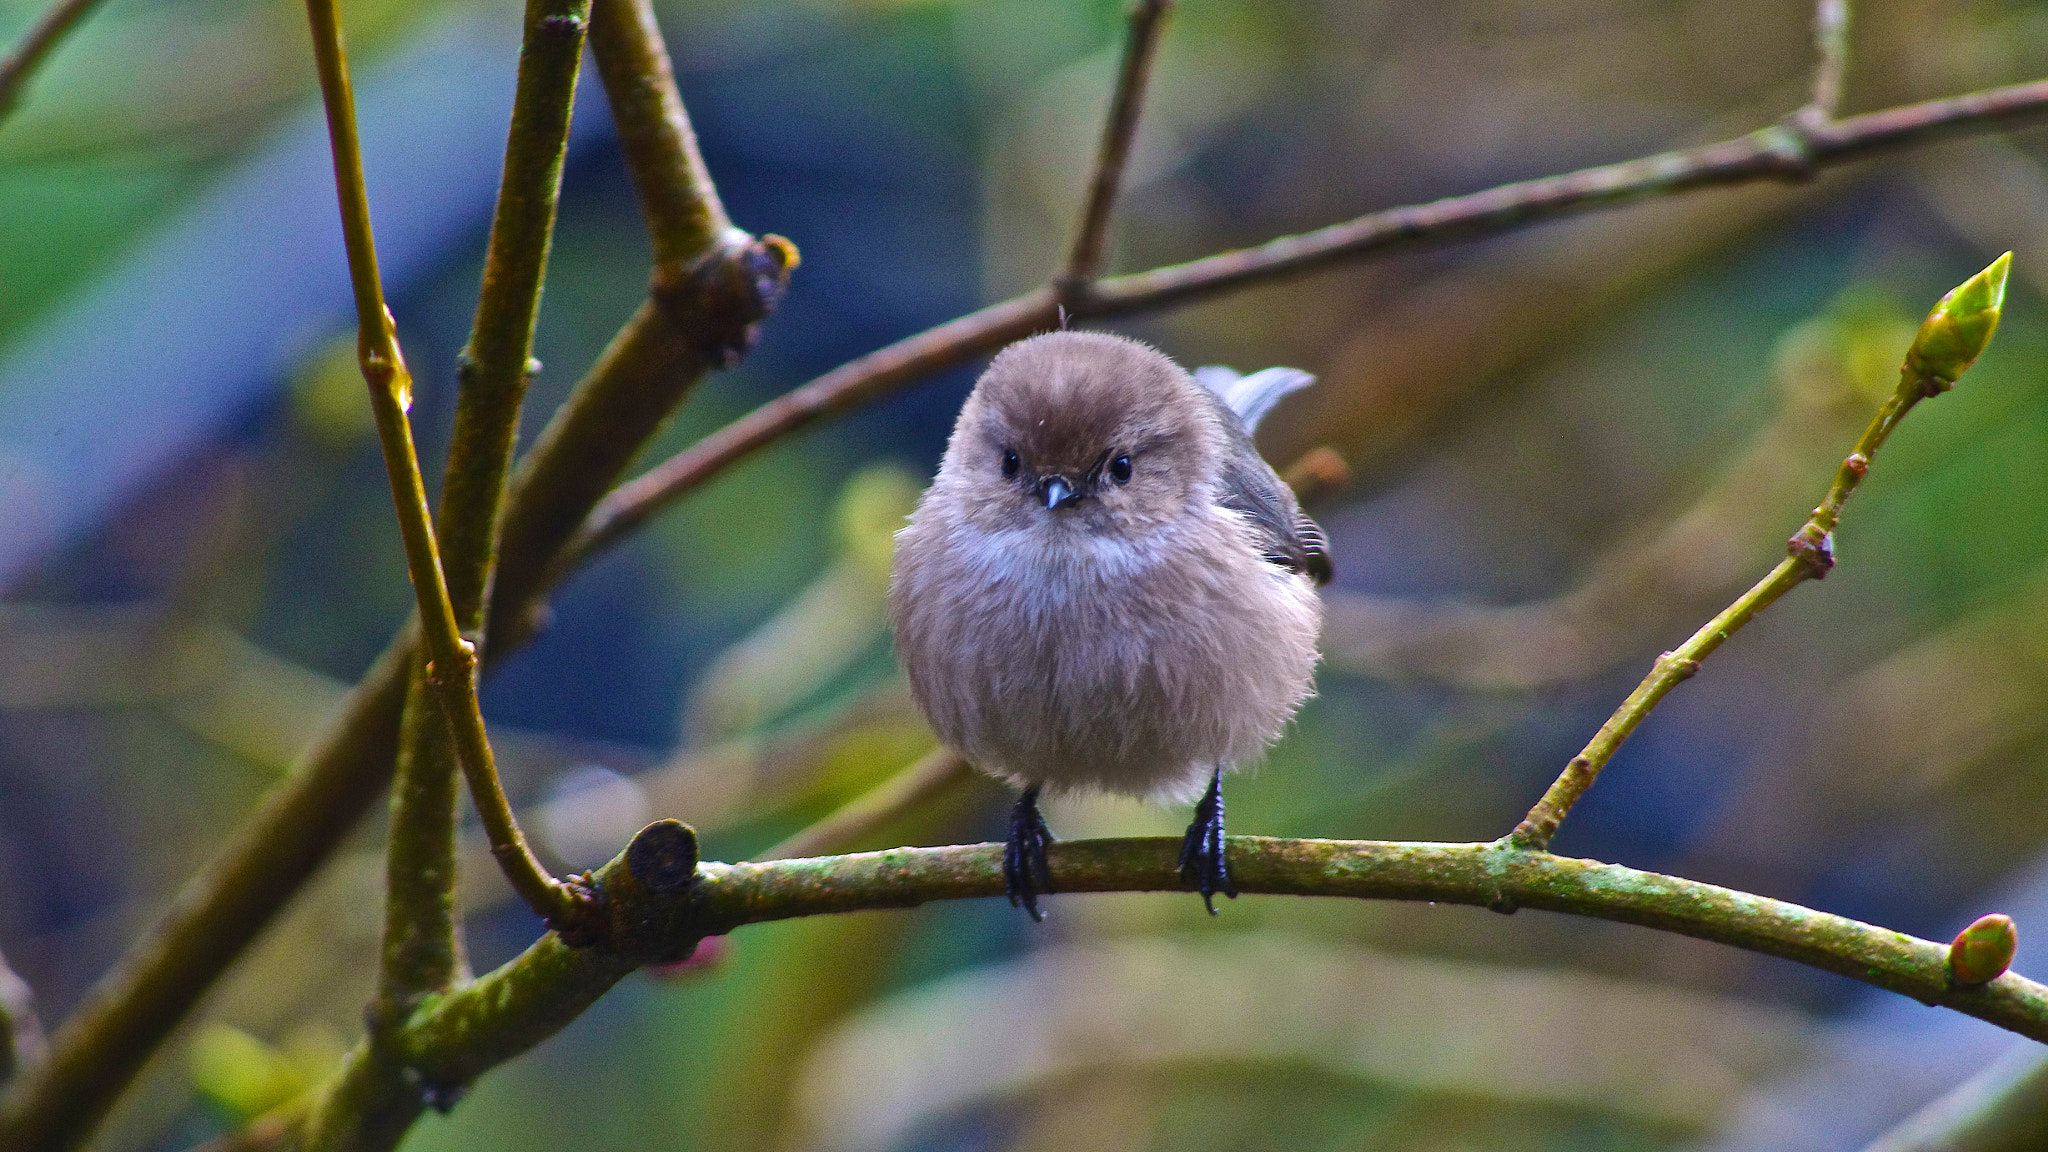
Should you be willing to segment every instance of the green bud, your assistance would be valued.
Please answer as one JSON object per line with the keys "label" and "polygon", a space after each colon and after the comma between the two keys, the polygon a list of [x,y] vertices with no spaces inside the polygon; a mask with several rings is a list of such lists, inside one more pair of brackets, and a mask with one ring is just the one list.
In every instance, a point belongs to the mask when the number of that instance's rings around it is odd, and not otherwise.
{"label": "green bud", "polygon": [[1935,381],[1944,387],[1956,381],[1988,346],[2001,317],[2011,257],[2010,251],[1943,297],[1923,322],[1905,359],[1904,372],[1914,381]]}
{"label": "green bud", "polygon": [[1979,985],[1989,982],[2005,972],[2013,960],[2017,945],[2016,928],[2010,917],[2002,914],[1991,914],[1979,918],[1956,936],[1949,951],[1948,966],[1955,983],[1966,985]]}

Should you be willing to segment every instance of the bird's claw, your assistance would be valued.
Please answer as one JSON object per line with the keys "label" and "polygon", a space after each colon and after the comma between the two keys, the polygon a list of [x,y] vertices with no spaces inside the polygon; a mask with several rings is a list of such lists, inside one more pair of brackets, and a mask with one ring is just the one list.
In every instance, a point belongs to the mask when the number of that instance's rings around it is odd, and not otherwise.
{"label": "bird's claw", "polygon": [[1004,849],[1003,866],[1006,893],[1013,908],[1021,905],[1034,922],[1042,921],[1044,916],[1037,904],[1038,895],[1054,893],[1047,856],[1048,846],[1055,841],[1036,806],[1040,788],[1035,785],[1026,789],[1012,810],[1009,836]]}
{"label": "bird's claw", "polygon": [[1228,866],[1223,802],[1220,793],[1220,768],[1213,775],[1208,789],[1196,807],[1193,820],[1186,831],[1179,859],[1179,869],[1184,880],[1196,886],[1209,913],[1216,915],[1212,897],[1219,892],[1234,900],[1237,895]]}

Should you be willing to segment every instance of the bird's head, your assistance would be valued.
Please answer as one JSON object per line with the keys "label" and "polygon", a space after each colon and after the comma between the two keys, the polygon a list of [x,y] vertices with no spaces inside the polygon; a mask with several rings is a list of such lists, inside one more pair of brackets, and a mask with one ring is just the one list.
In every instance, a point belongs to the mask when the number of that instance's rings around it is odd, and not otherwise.
{"label": "bird's head", "polygon": [[994,359],[965,405],[946,454],[940,479],[964,495],[970,520],[989,531],[1047,525],[1057,530],[1141,535],[1172,522],[1200,500],[1219,472],[1223,437],[1213,408],[1190,375],[1162,353],[1142,343],[1103,333],[1061,331],[1033,337],[1009,346]]}

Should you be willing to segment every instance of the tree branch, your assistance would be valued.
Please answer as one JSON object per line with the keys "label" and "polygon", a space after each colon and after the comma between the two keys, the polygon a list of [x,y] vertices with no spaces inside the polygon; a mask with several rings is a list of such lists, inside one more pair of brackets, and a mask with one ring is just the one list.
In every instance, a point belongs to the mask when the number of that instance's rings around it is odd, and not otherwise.
{"label": "tree branch", "polygon": [[411,399],[411,382],[381,286],[363,175],[352,91],[335,0],[306,0],[329,128],[345,242],[359,320],[358,355],[370,395],[416,598],[429,661],[425,674],[440,700],[460,762],[498,860],[512,884],[538,913],[559,921],[571,921],[582,907],[577,892],[548,875],[525,843],[499,781],[478,703],[475,647],[460,634],[444,575],[407,414]]}
{"label": "tree branch", "polygon": [[16,1076],[37,1066],[45,1056],[46,1044],[30,986],[6,964],[5,956],[0,956],[0,1083],[4,1083]]}
{"label": "tree branch", "polygon": [[[636,964],[671,962],[688,955],[702,937],[773,920],[1003,895],[1000,844],[904,849],[842,856],[694,868],[695,835],[669,820],[645,828],[626,851],[596,874],[613,924],[610,947],[571,949],[550,934],[495,972],[424,1007],[391,1041],[430,1084],[460,1087],[562,1028]],[[1947,975],[1947,946],[1791,904],[1679,878],[1503,845],[1230,838],[1233,875],[1241,892],[1463,904],[1506,911],[1527,907],[1634,924],[1782,957],[1974,1016],[2038,1041],[2048,1042],[2048,987],[2009,972],[1980,987],[1954,986]],[[1178,869],[1179,838],[1064,841],[1048,852],[1055,885],[1063,893],[1189,890]],[[418,1092],[378,1087],[360,1047],[341,1074],[351,1098],[370,1107],[363,1130],[379,1137],[366,1147],[388,1147],[418,1112]]]}
{"label": "tree branch", "polygon": [[2048,1145],[2048,1054],[2029,1046],[2012,1050],[1943,1096],[1939,1097],[1864,1148],[1862,1152],[2026,1152]]}
{"label": "tree branch", "polygon": [[1807,128],[1818,128],[1833,122],[1840,107],[1847,65],[1849,15],[1848,0],[1818,0],[1815,17],[1815,41],[1817,60],[1810,102],[1793,115]]}
{"label": "tree branch", "polygon": [[[501,180],[471,338],[459,361],[460,387],[436,530],[455,624],[474,639],[483,625],[485,596],[496,557],[496,542],[524,396],[535,368],[531,354],[591,0],[530,0],[525,11],[523,41]],[[462,975],[454,902],[457,838],[456,760],[443,710],[427,689],[423,663],[409,688],[388,833],[386,920],[376,1016],[396,1020],[417,994],[445,988]]]}
{"label": "tree branch", "polygon": [[1110,221],[1137,126],[1154,59],[1173,5],[1172,0],[1139,0],[1128,17],[1129,26],[1119,73],[1075,238],[1066,263],[1053,281],[1062,302],[1071,308],[1084,296],[1101,271]]}
{"label": "tree branch", "polygon": [[1805,524],[1787,540],[1787,556],[1770,573],[1677,648],[1659,656],[1652,670],[1569,764],[1508,838],[1517,847],[1545,850],[1565,816],[1637,726],[1673,688],[1696,673],[1701,662],[1758,613],[1803,581],[1824,578],[1833,565],[1832,539],[1843,505],[1865,476],[1875,455],[1898,424],[1921,400],[1946,392],[1988,344],[2001,315],[2010,252],[1945,296],[1927,318],[1905,356],[1899,381],[1837,470],[1830,487]]}
{"label": "tree branch", "polygon": [[17,105],[28,79],[45,61],[58,45],[94,7],[98,0],[59,0],[42,15],[5,59],[0,61],[0,121]]}
{"label": "tree branch", "polygon": [[[1365,254],[1504,231],[1555,217],[1703,187],[1807,178],[1820,170],[1949,132],[1988,130],[2048,114],[2048,81],[2037,81],[1890,109],[1814,126],[1778,124],[1733,140],[1503,186],[1462,196],[1377,212],[1326,228],[1184,263],[1100,281],[1071,313],[1074,319],[1100,319],[1157,309],[1301,273]],[[665,504],[699,485],[755,450],[827,417],[1058,323],[1056,292],[1044,288],[985,308],[863,356],[757,408],[617,489],[596,508],[554,571],[555,579],[647,520]]]}

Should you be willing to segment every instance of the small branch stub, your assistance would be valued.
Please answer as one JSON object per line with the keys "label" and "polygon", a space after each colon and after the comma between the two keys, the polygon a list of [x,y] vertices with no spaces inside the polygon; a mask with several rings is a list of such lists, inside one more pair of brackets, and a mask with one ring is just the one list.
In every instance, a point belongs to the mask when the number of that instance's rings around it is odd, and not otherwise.
{"label": "small branch stub", "polygon": [[1964,987],[1985,984],[2005,973],[2011,966],[2017,947],[2016,925],[2008,915],[1991,914],[1979,918],[1956,936],[1948,951],[1948,969],[1953,982]]}
{"label": "small branch stub", "polygon": [[655,895],[667,895],[694,880],[698,861],[698,842],[693,830],[676,820],[662,820],[649,825],[636,835],[628,849],[626,859],[627,868],[637,883]]}
{"label": "small branch stub", "polygon": [[650,294],[667,315],[684,326],[709,364],[728,369],[738,364],[758,339],[759,325],[773,313],[787,289],[790,275],[801,261],[795,244],[773,233],[759,238],[733,227],[710,254],[680,278],[663,268],[656,268]]}

